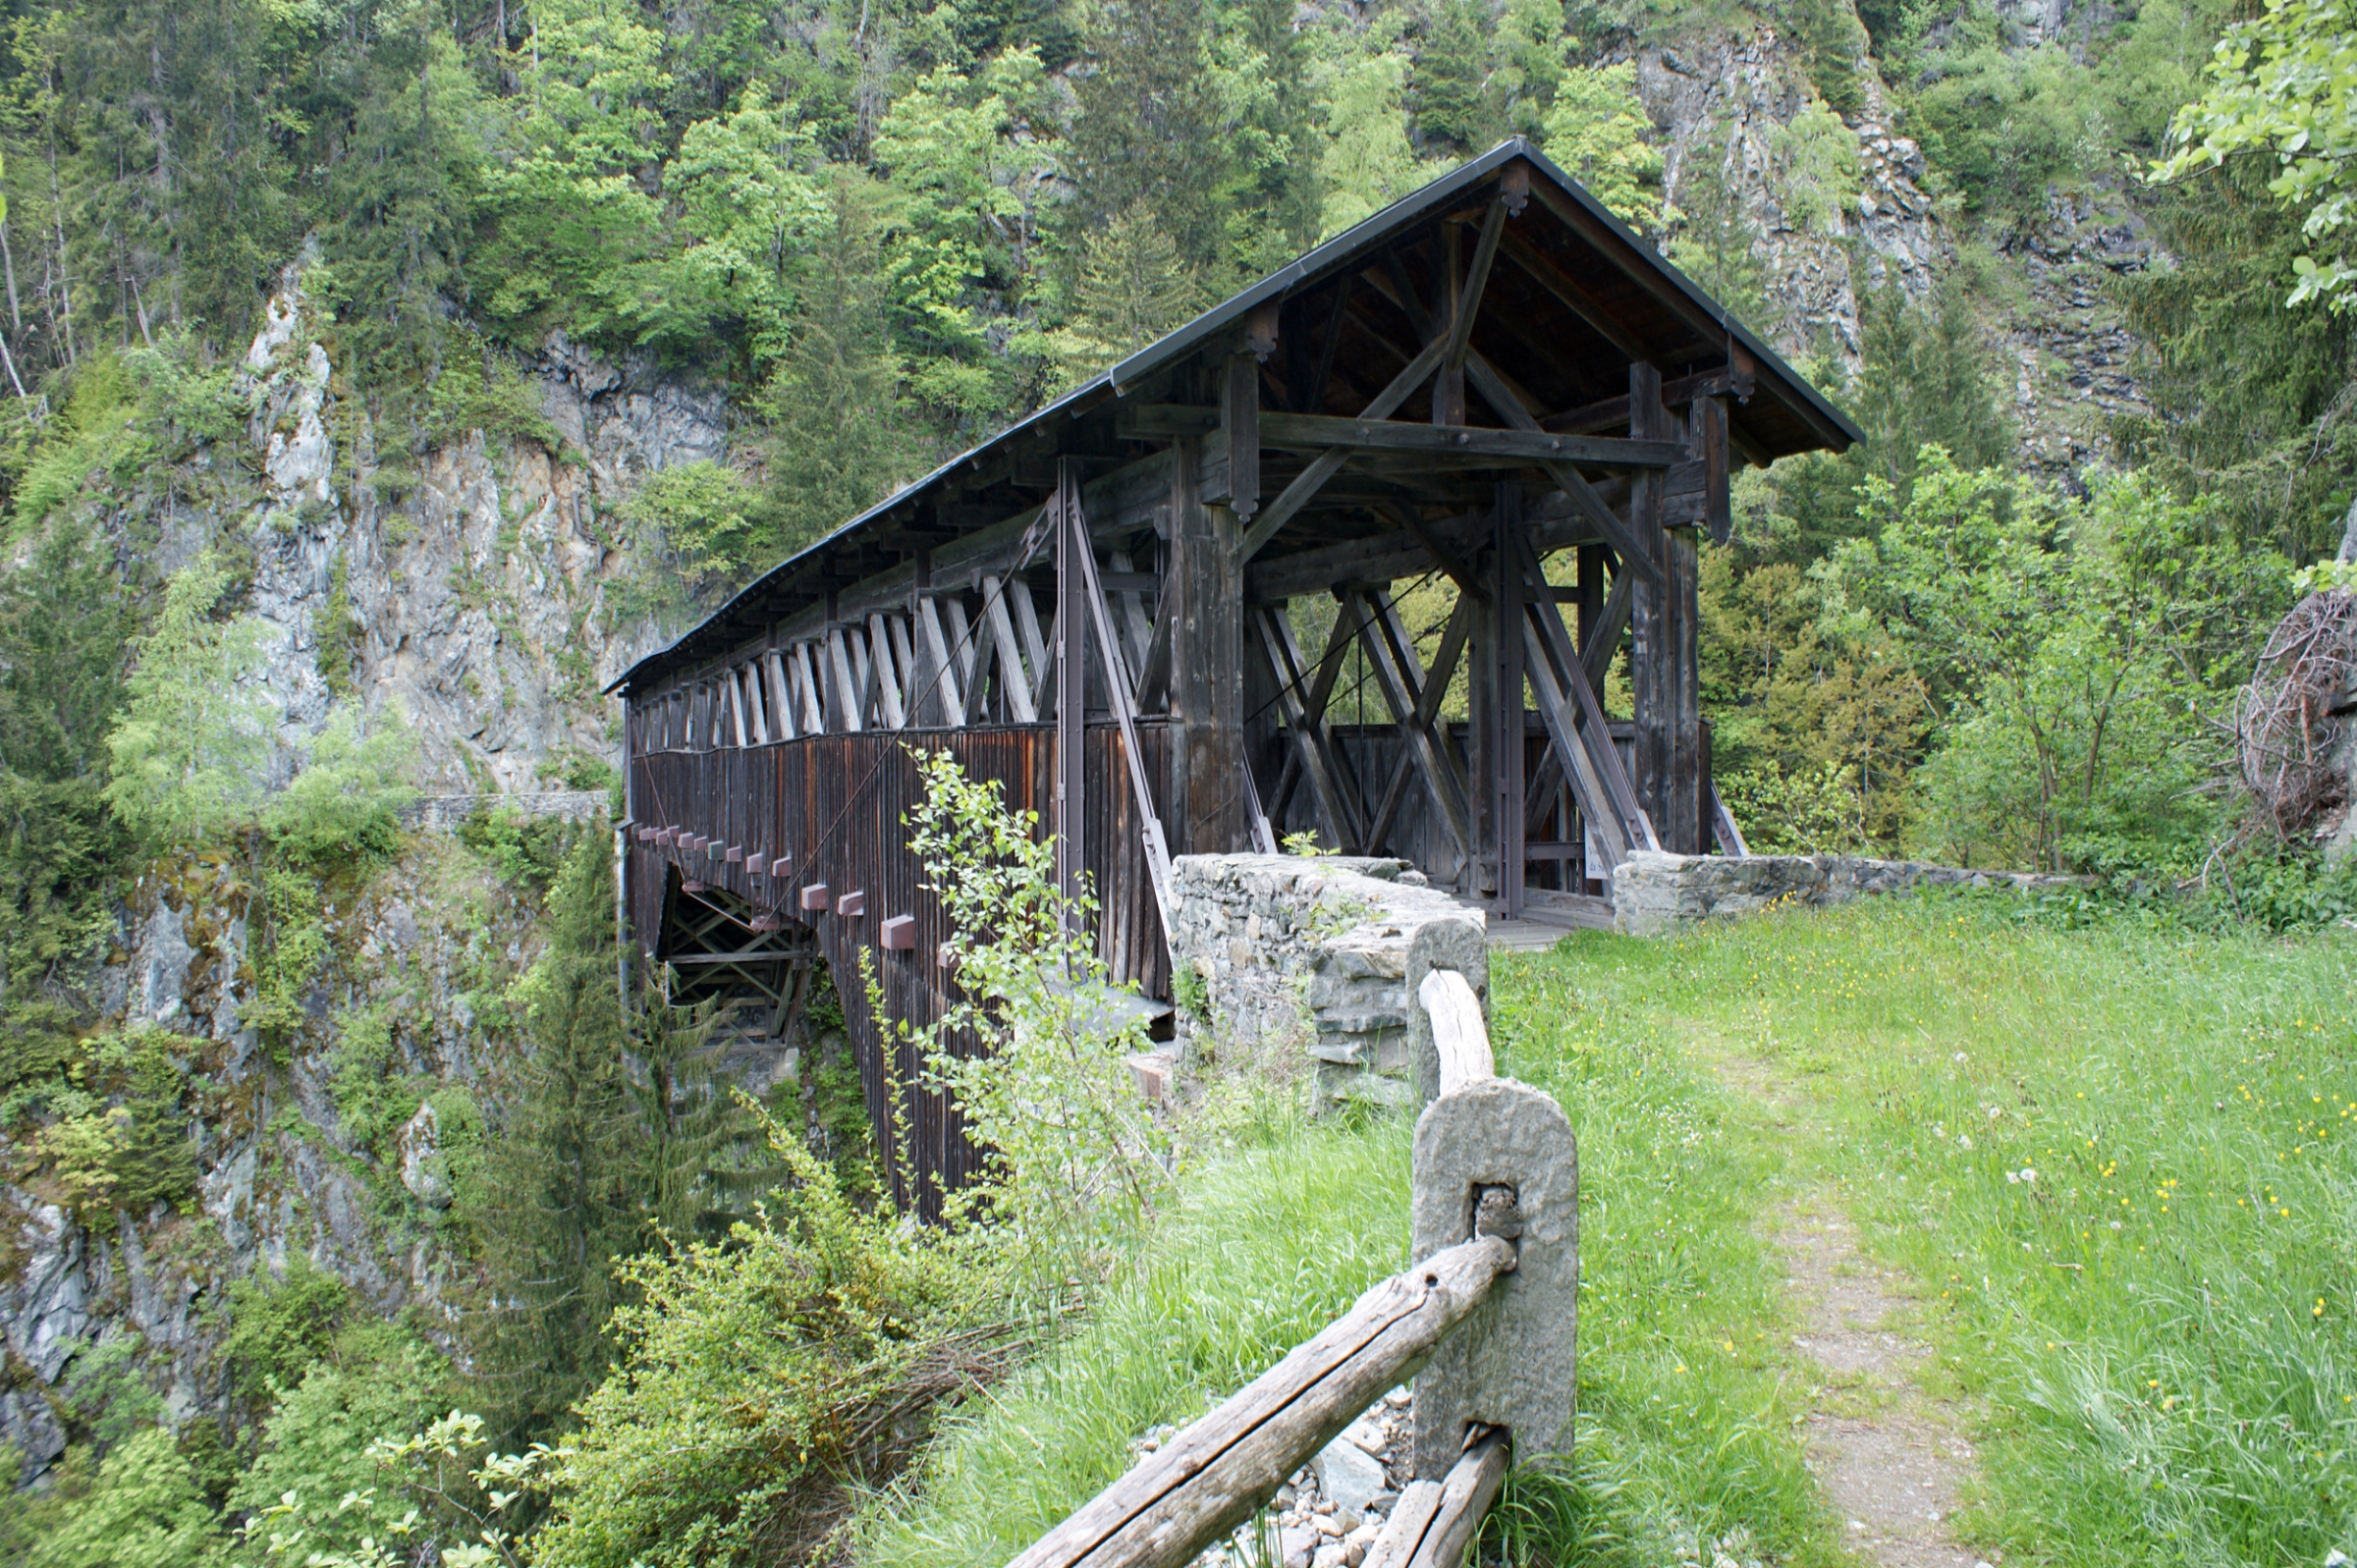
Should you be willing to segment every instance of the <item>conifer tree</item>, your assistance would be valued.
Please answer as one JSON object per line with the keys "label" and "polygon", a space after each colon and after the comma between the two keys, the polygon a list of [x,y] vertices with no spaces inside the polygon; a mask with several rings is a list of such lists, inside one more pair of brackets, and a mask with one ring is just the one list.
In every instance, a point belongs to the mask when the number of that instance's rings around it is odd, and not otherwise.
{"label": "conifer tree", "polygon": [[565,860],[547,898],[548,945],[511,997],[523,1040],[497,1086],[502,1119],[488,1145],[478,1204],[486,1296],[473,1313],[470,1336],[490,1415],[513,1445],[547,1434],[605,1371],[604,1327],[623,1296],[616,1266],[652,1243],[646,1204],[649,1160],[625,1054],[630,1043],[617,986],[612,857],[601,834],[584,833]]}
{"label": "conifer tree", "polygon": [[1078,111],[1068,141],[1069,169],[1078,186],[1078,215],[1083,233],[1095,234],[1142,203],[1191,265],[1217,262],[1226,237],[1220,195],[1231,166],[1211,76],[1205,68],[1207,22],[1203,0],[1101,0],[1091,14],[1084,49],[1092,69],[1072,81]]}
{"label": "conifer tree", "polygon": [[1482,0],[1432,0],[1421,43],[1416,52],[1412,90],[1417,134],[1427,146],[1461,155],[1481,150],[1491,143],[1501,121],[1488,91],[1491,48],[1489,19]]}
{"label": "conifer tree", "polygon": [[1265,274],[1317,243],[1320,200],[1312,94],[1307,78],[1309,47],[1295,27],[1293,0],[1242,0],[1230,27],[1254,89],[1246,99],[1238,132],[1245,153],[1232,224],[1232,252],[1247,274]]}
{"label": "conifer tree", "polygon": [[861,175],[840,170],[830,192],[834,231],[816,254],[804,286],[805,310],[760,401],[771,423],[766,463],[780,524],[779,555],[803,547],[866,509],[924,460],[910,449],[900,406],[903,370],[889,331],[876,191]]}

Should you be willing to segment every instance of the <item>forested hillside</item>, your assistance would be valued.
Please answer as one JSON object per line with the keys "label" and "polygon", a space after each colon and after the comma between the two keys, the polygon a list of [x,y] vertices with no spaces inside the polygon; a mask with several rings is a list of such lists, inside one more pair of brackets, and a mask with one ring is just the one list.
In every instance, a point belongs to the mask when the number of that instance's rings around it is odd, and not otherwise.
{"label": "forested hillside", "polygon": [[[761,568],[989,432],[1505,135],[1528,136],[1812,377],[1869,435],[1861,447],[1740,476],[1731,543],[1705,549],[1703,675],[1720,783],[1758,849],[1848,849],[2092,875],[2091,899],[2174,900],[2188,919],[2314,926],[2357,909],[2319,841],[2348,832],[2346,775],[2315,762],[2294,809],[2253,815],[2227,723],[2276,622],[2302,596],[2347,641],[2351,572],[2331,566],[2357,491],[2357,372],[2341,264],[2351,66],[2340,8],[2288,0],[2210,78],[2227,0],[1602,3],[1585,0],[643,0],[22,2],[0,58],[0,1424],[22,1489],[0,1507],[0,1551],[36,1564],[376,1561],[490,1562],[762,1561],[824,1539],[848,1504],[828,1483],[885,1477],[910,1453],[930,1399],[999,1366],[1061,1303],[1062,1275],[956,1236],[922,1242],[873,1215],[857,1084],[822,1028],[795,1058],[721,1059],[706,1018],[618,1003],[610,841],[596,818],[616,740],[605,684]],[[784,1387],[742,1470],[661,1482],[664,1446],[755,1384]],[[560,1442],[588,1428],[579,1457],[466,1478],[485,1453]],[[796,1282],[838,1269],[861,1282],[819,1302]],[[419,824],[419,793],[479,799]],[[974,1316],[989,1289],[1044,1308]],[[677,1516],[627,1512],[670,1486]]]}

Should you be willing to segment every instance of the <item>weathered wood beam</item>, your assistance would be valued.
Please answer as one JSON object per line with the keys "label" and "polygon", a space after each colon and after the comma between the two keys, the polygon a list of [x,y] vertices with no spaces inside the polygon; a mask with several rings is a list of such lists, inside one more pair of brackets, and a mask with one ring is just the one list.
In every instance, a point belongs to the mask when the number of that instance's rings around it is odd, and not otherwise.
{"label": "weathered wood beam", "polygon": [[[1624,395],[1594,402],[1545,416],[1538,421],[1541,429],[1563,434],[1587,434],[1626,428],[1630,417],[1630,399]],[[1670,406],[1679,406],[1702,398],[1730,396],[1747,400],[1753,388],[1752,376],[1729,365],[1664,382],[1663,403]]]}
{"label": "weathered wood beam", "polygon": [[[1474,604],[1469,596],[1460,595],[1445,625],[1432,668],[1421,676],[1411,722],[1428,730],[1434,723],[1470,635]],[[1383,843],[1404,794],[1405,784],[1417,770],[1415,764],[1404,754],[1398,758],[1368,829],[1371,843]],[[1401,662],[1412,671],[1415,659],[1413,642],[1399,622],[1396,603],[1385,597],[1390,633],[1406,655]],[[1454,788],[1460,812],[1466,785],[1455,752],[1436,736],[1441,760]],[[1459,843],[1470,841],[1469,820]]]}
{"label": "weathered wood beam", "polygon": [[[1456,793],[1458,782],[1438,737],[1432,732],[1427,702],[1429,685],[1388,594],[1373,590],[1348,592],[1343,602],[1343,614],[1361,620],[1361,642],[1380,692],[1401,735],[1408,759],[1422,778],[1435,808],[1460,855],[1470,853],[1470,819]],[[1383,832],[1389,832],[1389,813],[1379,813],[1383,818],[1380,828],[1371,820],[1365,851],[1381,852]],[[1385,803],[1397,808],[1390,788]]]}
{"label": "weathered wood beam", "polygon": [[1654,352],[1637,336],[1614,319],[1604,307],[1549,254],[1518,235],[1507,235],[1501,244],[1506,255],[1527,276],[1624,354],[1635,360]]}
{"label": "weathered wood beam", "polygon": [[[1347,451],[1329,450],[1322,453],[1260,515],[1238,545],[1238,564],[1247,563],[1347,460]],[[1446,345],[1437,341],[1427,346],[1360,413],[1360,420],[1383,421],[1439,366]]]}
{"label": "weathered wood beam", "polygon": [[1452,1246],[1364,1293],[1345,1316],[1291,1352],[1219,1408],[1191,1425],[1014,1559],[1009,1568],[1181,1568],[1210,1541],[1250,1517],[1301,1460],[1340,1433],[1370,1402],[1427,1361],[1435,1348],[1488,1294],[1497,1277],[1514,1265],[1511,1243],[1491,1235]]}
{"label": "weathered wood beam", "polygon": [[1314,679],[1304,668],[1286,611],[1277,605],[1260,608],[1257,622],[1263,646],[1277,680],[1279,705],[1304,774],[1311,784],[1313,804],[1321,829],[1333,837],[1336,847],[1350,853],[1359,841],[1359,829],[1338,761],[1330,749],[1322,713],[1334,685],[1328,672],[1337,672],[1351,640],[1347,616],[1338,615],[1335,632]]}
{"label": "weathered wood beam", "polygon": [[[1355,419],[1264,411],[1257,420],[1262,445],[1295,452],[1330,451],[1426,456],[1500,458],[1518,463],[1565,462],[1616,468],[1667,468],[1690,457],[1684,443],[1550,434],[1535,428],[1499,429],[1458,425],[1441,426],[1370,416]],[[1172,436],[1204,432],[1221,426],[1219,410],[1183,406],[1160,405],[1124,409],[1127,430],[1140,435]]]}

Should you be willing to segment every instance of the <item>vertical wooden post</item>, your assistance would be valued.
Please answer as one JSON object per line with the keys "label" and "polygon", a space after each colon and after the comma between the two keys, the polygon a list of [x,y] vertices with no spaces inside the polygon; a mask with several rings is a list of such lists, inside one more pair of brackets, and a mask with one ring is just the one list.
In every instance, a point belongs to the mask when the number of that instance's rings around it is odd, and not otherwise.
{"label": "vertical wooden post", "polygon": [[[1663,474],[1653,469],[1638,475],[1632,488],[1631,524],[1639,539],[1654,545],[1662,582],[1637,581],[1632,606],[1635,638],[1632,675],[1636,700],[1636,790],[1663,849],[1676,853],[1700,853],[1701,746],[1697,660],[1697,538],[1692,528],[1665,528],[1662,524]],[[1640,439],[1670,439],[1670,415],[1661,403],[1659,369],[1642,361],[1631,366],[1631,436]]]}
{"label": "vertical wooden post", "polygon": [[1227,502],[1236,517],[1247,523],[1259,511],[1261,444],[1258,432],[1259,393],[1259,361],[1253,354],[1238,352],[1227,356],[1220,384],[1220,405],[1228,489]]}
{"label": "vertical wooden post", "polygon": [[1049,505],[1057,511],[1055,524],[1058,613],[1055,626],[1057,694],[1054,801],[1057,841],[1056,869],[1059,886],[1069,900],[1078,898],[1085,881],[1085,756],[1088,649],[1086,576],[1075,552],[1093,548],[1075,501],[1077,485],[1067,464],[1060,464],[1059,486]]}
{"label": "vertical wooden post", "polygon": [[[1230,853],[1249,848],[1249,824],[1237,769],[1244,752],[1242,688],[1245,660],[1241,570],[1235,552],[1243,527],[1236,508],[1204,505],[1197,497],[1201,443],[1184,437],[1173,448],[1170,554],[1162,588],[1171,622],[1169,696],[1169,785],[1162,816],[1173,853]],[[1238,355],[1249,368],[1255,365],[1249,355]]]}
{"label": "vertical wooden post", "polygon": [[1728,411],[1725,397],[1699,398],[1691,406],[1692,439],[1704,467],[1705,525],[1714,542],[1725,546],[1731,534]]}
{"label": "vertical wooden post", "polygon": [[[1494,896],[1498,889],[1497,840],[1497,807],[1499,796],[1498,688],[1497,670],[1500,633],[1496,594],[1471,597],[1466,655],[1468,722],[1467,750],[1471,839],[1458,892],[1463,896],[1478,898]],[[1496,562],[1479,558],[1470,565],[1476,583],[1486,583],[1498,569]]]}
{"label": "vertical wooden post", "polygon": [[1575,603],[1577,647],[1585,651],[1602,616],[1605,600],[1605,547],[1601,545],[1582,545],[1577,550],[1577,597]]}
{"label": "vertical wooden post", "polygon": [[1495,639],[1498,731],[1494,817],[1498,869],[1497,911],[1501,919],[1518,919],[1522,915],[1525,866],[1525,686],[1522,632],[1524,584],[1520,568],[1521,488],[1510,480],[1498,486],[1494,512],[1496,633]]}
{"label": "vertical wooden post", "polygon": [[[1458,311],[1464,304],[1460,228],[1454,224],[1443,224],[1443,308],[1437,330],[1444,335],[1452,331]],[[1432,422],[1437,425],[1461,425],[1465,423],[1464,368],[1461,360],[1441,365],[1432,382]]]}

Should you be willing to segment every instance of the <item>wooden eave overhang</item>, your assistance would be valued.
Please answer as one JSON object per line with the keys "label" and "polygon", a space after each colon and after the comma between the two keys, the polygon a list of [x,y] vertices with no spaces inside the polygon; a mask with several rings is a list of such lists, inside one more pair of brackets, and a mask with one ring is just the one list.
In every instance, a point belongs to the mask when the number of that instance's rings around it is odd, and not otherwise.
{"label": "wooden eave overhang", "polygon": [[[1451,262],[1493,202],[1510,191],[1519,215],[1507,224],[1469,333],[1472,354],[1546,431],[1569,437],[1622,435],[1627,429],[1628,365],[1645,358],[1673,386],[1731,395],[1728,425],[1735,453],[1759,464],[1810,450],[1844,450],[1862,434],[1799,374],[1528,142],[1516,137],[1427,185],[897,493],[753,581],[695,628],[631,667],[608,690],[641,692],[739,648],[780,620],[828,603],[828,594],[988,527],[1002,531],[1054,486],[1057,459],[1079,458],[1108,472],[1185,417],[1168,391],[1207,353],[1233,351],[1282,319],[1289,324],[1263,361],[1262,404],[1315,430],[1353,417],[1430,338]],[[1445,507],[1452,459],[1404,454],[1390,472],[1381,454],[1368,454],[1355,481],[1331,485],[1322,506],[1414,505],[1420,467],[1439,479],[1424,498]],[[1497,461],[1526,448],[1478,394],[1467,399],[1469,427],[1498,431],[1463,461]],[[1289,524],[1269,541],[1262,563],[1337,544],[1333,530]],[[1265,434],[1264,497],[1285,486],[1284,455]],[[1420,389],[1393,416],[1431,425],[1431,392]]]}

